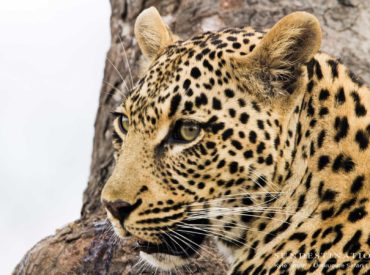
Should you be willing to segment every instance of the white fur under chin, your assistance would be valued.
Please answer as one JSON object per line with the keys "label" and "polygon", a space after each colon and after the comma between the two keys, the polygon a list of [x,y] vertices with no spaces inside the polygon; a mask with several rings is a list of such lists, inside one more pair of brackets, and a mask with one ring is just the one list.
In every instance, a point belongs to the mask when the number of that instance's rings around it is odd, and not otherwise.
{"label": "white fur under chin", "polygon": [[151,267],[155,268],[159,268],[165,271],[169,271],[177,267],[183,266],[184,265],[188,263],[188,261],[187,260],[180,257],[171,255],[158,253],[152,254],[148,254],[142,251],[140,251],[140,258],[147,262]]}
{"label": "white fur under chin", "polygon": [[220,241],[216,241],[216,244],[219,251],[225,258],[228,263],[231,264],[233,263],[235,259],[234,258],[232,254],[232,250],[221,242]]}

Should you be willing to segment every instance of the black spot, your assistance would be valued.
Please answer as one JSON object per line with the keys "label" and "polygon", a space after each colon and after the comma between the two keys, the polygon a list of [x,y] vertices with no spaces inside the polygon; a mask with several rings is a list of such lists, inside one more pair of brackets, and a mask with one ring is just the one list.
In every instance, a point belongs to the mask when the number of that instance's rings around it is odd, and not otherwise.
{"label": "black spot", "polygon": [[222,133],[222,138],[224,141],[231,137],[233,134],[233,129],[230,128],[226,130]]}
{"label": "black spot", "polygon": [[307,85],[307,90],[310,94],[312,92],[314,85],[314,81],[312,80],[310,80]]}
{"label": "black spot", "polygon": [[279,136],[277,136],[274,141],[274,146],[276,150],[280,144],[280,140]]}
{"label": "black spot", "polygon": [[365,116],[367,113],[367,111],[365,107],[360,101],[360,97],[356,91],[353,91],[351,94],[352,97],[355,103],[355,112],[357,117]]}
{"label": "black spot", "polygon": [[174,96],[171,100],[170,107],[170,111],[168,116],[171,117],[175,114],[178,108],[180,101],[181,103],[181,97],[182,99],[181,95],[178,94]]}
{"label": "black spot", "polygon": [[299,197],[297,206],[296,211],[297,212],[302,208],[305,202],[305,194],[301,194],[303,195],[299,195],[301,196]]}
{"label": "black spot", "polygon": [[364,150],[368,148],[369,142],[369,138],[368,134],[364,131],[362,130],[358,130],[355,136],[355,140],[357,143],[360,149],[360,150]]}
{"label": "black spot", "polygon": [[277,236],[281,233],[285,231],[289,226],[291,221],[291,217],[289,217],[286,221],[282,223],[279,227],[273,230],[266,235],[265,234],[264,242],[265,244],[270,242],[271,241]]}
{"label": "black spot", "polygon": [[206,58],[205,60],[204,58],[203,65],[203,66],[207,68],[208,70],[212,72],[213,71],[213,67]]}
{"label": "black spot", "polygon": [[[329,259],[323,264],[322,273],[323,274],[336,274],[337,272],[335,271],[334,273],[332,272],[328,272],[330,268],[331,269],[337,263],[337,259],[334,257],[332,257]],[[324,253],[327,249],[321,249],[320,254]],[[331,244],[328,245],[331,246]],[[324,243],[323,246],[325,245]]]}
{"label": "black spot", "polygon": [[200,71],[197,67],[193,67],[191,70],[191,76],[196,79],[197,79],[201,76],[201,72]]}
{"label": "black spot", "polygon": [[316,61],[313,57],[306,65],[307,67],[308,77],[310,80],[313,76],[314,70],[314,66]]}
{"label": "black spot", "polygon": [[321,198],[323,202],[324,201],[333,202],[337,194],[338,193],[330,189],[328,189],[322,194]]}
{"label": "black spot", "polygon": [[195,103],[197,107],[200,107],[202,105],[207,105],[208,101],[208,100],[207,96],[203,93],[201,93],[199,97],[198,95],[195,100]]}
{"label": "black spot", "polygon": [[199,182],[197,186],[199,189],[203,189],[205,187],[205,183],[201,182],[200,183]]}
{"label": "black spot", "polygon": [[314,142],[311,142],[310,147],[310,156],[313,156],[315,153],[315,147]]}
{"label": "black spot", "polygon": [[289,240],[297,240],[301,242],[307,237],[307,234],[302,232],[298,232],[293,234],[289,237]]}
{"label": "black spot", "polygon": [[244,156],[247,160],[248,159],[253,157],[253,151],[252,150],[248,150],[244,152]]}
{"label": "black spot", "polygon": [[235,97],[233,96],[235,95],[233,90],[229,89],[225,89],[225,91],[224,91],[226,96],[229,98]]}
{"label": "black spot", "polygon": [[189,101],[186,101],[185,104],[185,110],[189,112],[192,111],[193,107],[193,103]]}
{"label": "black spot", "polygon": [[349,209],[351,208],[356,201],[356,198],[352,198],[352,199],[347,200],[341,204],[341,205],[337,213],[336,212],[336,216],[340,215],[344,210]]}
{"label": "black spot", "polygon": [[233,109],[229,109],[228,111],[230,116],[233,118],[235,117],[236,113],[237,112]]}
{"label": "black spot", "polygon": [[361,176],[357,176],[353,182],[351,188],[351,192],[354,194],[358,192],[362,189],[364,183],[364,179],[365,179],[364,175],[359,175]]}
{"label": "black spot", "polygon": [[334,123],[334,129],[336,130],[336,134],[334,138],[336,142],[340,142],[339,141],[347,136],[349,128],[348,120],[347,117],[342,117],[342,118],[337,116]]}
{"label": "black spot", "polygon": [[366,115],[367,114],[367,110],[366,110],[365,106],[359,103],[355,105],[355,112],[357,116],[357,117],[361,117]]}
{"label": "black spot", "polygon": [[326,155],[323,155],[319,157],[318,164],[318,169],[321,170],[325,168],[328,164],[330,161],[330,157]]}
{"label": "black spot", "polygon": [[309,116],[313,116],[315,112],[315,108],[313,106],[313,102],[312,104],[313,100],[311,96],[308,103],[307,112],[307,113]]}
{"label": "black spot", "polygon": [[252,143],[256,143],[257,135],[253,130],[251,132],[250,130],[249,137],[249,141]]}
{"label": "black spot", "polygon": [[333,216],[334,212],[334,208],[332,206],[331,208],[323,210],[321,213],[322,219],[325,220]]}
{"label": "black spot", "polygon": [[241,44],[237,42],[234,42],[232,45],[233,48],[236,49],[240,49],[241,48]]}
{"label": "black spot", "polygon": [[236,149],[241,150],[243,148],[240,142],[236,140],[232,140],[231,143]]}
{"label": "black spot", "polygon": [[259,242],[258,240],[256,241],[252,244],[250,251],[249,249],[249,254],[247,258],[249,260],[253,259],[253,258],[256,254],[256,248]]}
{"label": "black spot", "polygon": [[312,238],[314,239],[318,237],[322,230],[320,227],[319,229],[318,229],[313,233]]}
{"label": "black spot", "polygon": [[225,166],[226,163],[225,160],[221,160],[221,162],[220,160],[217,166],[218,170],[219,169]]}
{"label": "black spot", "polygon": [[326,107],[321,107],[319,111],[319,116],[322,117],[328,114],[329,113],[329,109]]}
{"label": "black spot", "polygon": [[340,89],[339,87],[337,94],[336,92],[335,99],[337,104],[342,105],[345,101],[346,99],[343,87],[341,87]]}
{"label": "black spot", "polygon": [[206,143],[206,147],[209,149],[213,149],[214,147],[215,149],[216,143],[209,141]]}
{"label": "black spot", "polygon": [[319,96],[319,100],[322,101],[327,99],[330,95],[329,91],[326,89],[322,89],[320,92]]}
{"label": "black spot", "polygon": [[349,172],[353,170],[355,165],[352,159],[349,157],[342,154],[339,154],[335,159],[332,166],[332,170],[335,172],[337,172],[340,170],[342,170],[346,172]]}
{"label": "black spot", "polygon": [[221,110],[222,108],[221,101],[216,98],[213,98],[212,103],[212,105],[213,109],[217,110]]}
{"label": "black spot", "polygon": [[243,204],[249,206],[254,204],[253,201],[250,196],[245,196],[244,198],[243,196],[242,202]]}
{"label": "black spot", "polygon": [[241,123],[245,124],[247,123],[249,119],[249,115],[248,114],[243,112],[240,116],[240,117],[239,119]]}
{"label": "black spot", "polygon": [[325,130],[322,130],[319,134],[317,139],[318,147],[321,148],[323,144],[325,138],[326,132]]}
{"label": "black spot", "polygon": [[360,239],[362,234],[361,230],[357,230],[351,239],[347,242],[343,248],[343,252],[349,254],[347,255],[351,255],[355,253],[359,250],[361,246],[359,242]]}
{"label": "black spot", "polygon": [[363,218],[367,215],[367,211],[363,208],[365,207],[360,207],[351,211],[348,216],[348,220],[353,223],[357,221],[362,219]]}
{"label": "black spot", "polygon": [[232,174],[236,173],[238,170],[238,163],[234,161],[230,163],[229,166],[229,172]]}
{"label": "black spot", "polygon": [[333,79],[338,77],[338,62],[334,60],[328,60],[327,62],[328,64],[331,68],[332,77]]}
{"label": "black spot", "polygon": [[266,223],[260,223],[258,227],[259,230],[262,231],[266,228]]}
{"label": "black spot", "polygon": [[264,122],[261,120],[257,120],[257,125],[259,129],[263,130],[264,128]]}
{"label": "black spot", "polygon": [[246,105],[246,103],[244,99],[240,98],[239,97],[238,102],[239,106],[241,107],[245,107]]}
{"label": "black spot", "polygon": [[273,162],[273,158],[271,154],[270,154],[266,157],[265,161],[266,165],[271,165]]}
{"label": "black spot", "polygon": [[265,144],[262,142],[260,142],[257,147],[257,153],[260,154],[262,153],[265,148]]}
{"label": "black spot", "polygon": [[215,134],[216,134],[221,130],[225,128],[225,127],[224,123],[220,122],[222,123],[214,123],[211,127],[212,132]]}
{"label": "black spot", "polygon": [[266,186],[267,181],[265,176],[263,175],[261,176],[259,176],[256,181],[256,183],[258,187],[262,187]]}
{"label": "black spot", "polygon": [[228,36],[226,39],[230,41],[237,41],[237,38],[234,36]]}
{"label": "black spot", "polygon": [[315,68],[316,75],[319,80],[323,78],[323,76],[320,63],[316,61]]}
{"label": "black spot", "polygon": [[252,108],[256,110],[258,112],[262,111],[261,110],[261,109],[258,103],[254,101],[252,101]]}

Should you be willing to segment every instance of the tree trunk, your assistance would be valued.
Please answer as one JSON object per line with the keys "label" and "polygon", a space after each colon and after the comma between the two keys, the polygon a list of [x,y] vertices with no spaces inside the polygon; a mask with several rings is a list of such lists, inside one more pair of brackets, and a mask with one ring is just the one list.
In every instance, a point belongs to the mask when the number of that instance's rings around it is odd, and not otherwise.
{"label": "tree trunk", "polygon": [[[204,31],[215,31],[226,26],[241,26],[250,25],[258,29],[270,27],[284,15],[297,10],[304,10],[315,14],[320,20],[324,33],[322,50],[338,57],[366,82],[370,83],[370,23],[370,2],[358,0],[260,0],[176,0],[161,1],[157,0],[111,0],[112,11],[111,24],[111,45],[107,58],[95,126],[95,133],[91,169],[88,185],[84,193],[81,218],[60,229],[56,229],[55,235],[47,237],[31,248],[14,270],[15,274],[146,274],[134,267],[139,255],[132,242],[118,242],[105,222],[105,214],[100,203],[100,192],[114,165],[111,143],[111,118],[110,113],[121,101],[120,91],[125,92],[132,85],[131,74],[134,82],[138,79],[140,59],[140,53],[133,35],[134,20],[142,10],[151,6],[156,7],[174,32],[184,39]],[[203,251],[192,267],[192,274],[226,274],[227,267],[210,243],[207,249],[212,255]]]}

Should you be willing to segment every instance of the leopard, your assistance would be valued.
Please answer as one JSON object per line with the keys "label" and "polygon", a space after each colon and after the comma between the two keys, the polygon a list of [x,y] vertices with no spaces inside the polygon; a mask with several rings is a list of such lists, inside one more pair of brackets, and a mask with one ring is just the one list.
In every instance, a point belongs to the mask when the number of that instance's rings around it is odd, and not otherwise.
{"label": "leopard", "polygon": [[148,65],[144,74],[113,113],[113,144],[116,160],[114,169],[102,190],[101,200],[116,234],[121,238],[134,238],[137,242],[141,259],[153,267],[169,272],[187,264],[197,255],[208,238],[215,239],[217,248],[229,264],[227,274],[370,274],[370,221],[369,217],[370,171],[370,88],[338,59],[320,51],[322,36],[320,23],[314,15],[303,11],[296,11],[285,16],[269,29],[258,31],[250,27],[228,28],[215,32],[205,32],[183,40],[173,33],[153,6],[141,12],[135,21],[134,32],[137,43]]}

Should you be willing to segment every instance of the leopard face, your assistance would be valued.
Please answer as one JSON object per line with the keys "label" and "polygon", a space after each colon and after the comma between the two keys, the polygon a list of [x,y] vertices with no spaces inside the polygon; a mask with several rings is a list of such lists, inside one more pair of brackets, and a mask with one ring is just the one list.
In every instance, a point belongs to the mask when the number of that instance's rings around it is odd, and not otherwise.
{"label": "leopard face", "polygon": [[318,19],[304,12],[294,13],[282,19],[267,33],[257,32],[250,28],[238,29],[229,29],[215,33],[207,33],[182,41],[171,33],[154,8],[149,8],[138,17],[135,27],[135,34],[143,54],[150,60],[151,64],[145,75],[129,93],[115,114],[114,127],[114,145],[117,157],[116,166],[102,193],[102,201],[106,208],[108,217],[119,237],[132,236],[138,239],[142,258],[155,266],[168,270],[187,263],[189,259],[200,250],[206,236],[215,236],[221,249],[227,252],[235,272],[243,270],[246,259],[252,260],[259,245],[272,243],[277,233],[287,230],[297,215],[297,223],[307,217],[307,213],[296,215],[303,209],[302,194],[309,191],[294,191],[298,183],[306,181],[311,169],[308,155],[312,154],[313,166],[317,167],[313,145],[300,145],[300,140],[309,140],[310,132],[301,133],[303,125],[316,126],[317,120],[302,118],[302,112],[314,115],[312,104],[306,97],[312,70],[319,74],[314,57],[320,46],[321,34]]}

